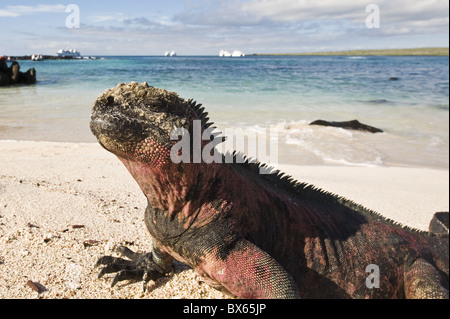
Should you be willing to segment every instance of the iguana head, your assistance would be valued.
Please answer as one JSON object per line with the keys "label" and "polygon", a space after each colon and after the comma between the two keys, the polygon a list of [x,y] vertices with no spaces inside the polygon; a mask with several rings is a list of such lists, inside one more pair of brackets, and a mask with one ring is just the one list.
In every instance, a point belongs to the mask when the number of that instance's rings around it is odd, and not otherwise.
{"label": "iguana head", "polygon": [[[183,211],[186,216],[196,211],[182,210],[186,203],[185,199],[193,194],[199,195],[202,191],[206,192],[208,188],[204,187],[201,191],[195,185],[202,183],[199,176],[203,170],[203,163],[186,165],[182,162],[172,161],[171,151],[178,142],[179,135],[171,133],[179,131],[188,132],[191,137],[194,129],[200,127],[201,132],[210,126],[207,115],[202,107],[191,100],[184,100],[175,93],[152,87],[145,83],[132,82],[128,84],[120,84],[115,88],[107,90],[96,99],[92,110],[90,126],[92,132],[97,138],[100,145],[117,156],[123,163],[137,182],[151,204],[161,210],[173,214]],[[191,192],[194,187],[197,191]],[[210,170],[212,175],[214,170]]]}
{"label": "iguana head", "polygon": [[107,90],[97,98],[92,110],[90,126],[92,133],[97,137],[98,141],[102,146],[122,159],[138,161],[153,167],[158,167],[170,161],[170,149],[177,142],[170,139],[171,133],[176,127],[191,131],[193,119],[201,119],[206,125],[207,119],[202,107],[191,100],[184,100],[175,93],[149,86],[146,82],[140,83],[132,82],[128,84],[121,83],[114,88]]}

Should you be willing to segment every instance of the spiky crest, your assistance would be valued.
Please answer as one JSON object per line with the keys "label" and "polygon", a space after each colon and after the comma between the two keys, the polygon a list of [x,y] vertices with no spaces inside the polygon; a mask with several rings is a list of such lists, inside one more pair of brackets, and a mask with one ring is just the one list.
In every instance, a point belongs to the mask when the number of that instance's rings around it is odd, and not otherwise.
{"label": "spiky crest", "polygon": [[[415,233],[425,234],[433,236],[437,236],[440,234],[435,234],[405,225],[388,218],[351,200],[307,183],[299,182],[291,176],[275,168],[251,158],[240,152],[233,151],[232,153],[228,152],[223,156],[223,159],[232,155],[232,164],[223,164],[226,165],[237,165],[248,173],[253,175],[253,177],[262,179],[274,186],[279,187],[295,196],[299,196],[303,198],[312,199],[332,205],[341,205],[347,208],[356,214],[361,214],[382,220],[390,224]],[[208,114],[201,105],[192,100],[188,100],[188,105],[202,121],[203,130],[210,127],[215,128],[214,123],[209,121]],[[260,168],[273,173],[269,174],[260,174]],[[223,141],[228,137],[224,136]],[[222,163],[226,163],[224,159]]]}

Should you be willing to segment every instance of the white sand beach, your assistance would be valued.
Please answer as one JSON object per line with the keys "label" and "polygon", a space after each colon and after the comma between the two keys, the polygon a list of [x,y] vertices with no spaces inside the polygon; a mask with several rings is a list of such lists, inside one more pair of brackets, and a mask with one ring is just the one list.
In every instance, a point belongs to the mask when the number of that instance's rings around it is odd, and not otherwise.
{"label": "white sand beach", "polygon": [[[120,284],[110,289],[111,275],[97,279],[98,270],[93,266],[100,255],[111,254],[117,245],[125,245],[136,251],[146,252],[151,249],[151,241],[143,221],[146,202],[138,186],[120,162],[112,155],[95,144],[7,141],[0,141],[0,298],[226,298],[226,296],[209,287],[200,276],[183,264],[176,264],[174,275],[149,284],[147,291],[143,293],[142,284]],[[280,169],[300,180],[348,198],[400,223],[426,230],[435,211],[449,211],[449,171],[407,167],[348,167],[280,165]],[[29,281],[35,283],[35,291]]]}

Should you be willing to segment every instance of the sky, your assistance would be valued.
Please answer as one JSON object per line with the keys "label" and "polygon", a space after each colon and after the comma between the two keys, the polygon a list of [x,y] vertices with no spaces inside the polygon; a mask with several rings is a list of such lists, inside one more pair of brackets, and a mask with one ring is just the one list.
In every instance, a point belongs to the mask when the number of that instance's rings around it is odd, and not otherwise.
{"label": "sky", "polygon": [[[120,0],[97,1],[87,0],[52,1],[48,0],[26,1],[0,0],[0,55],[19,55],[44,54],[55,55],[58,49],[76,48],[84,55],[162,55],[166,51],[175,50],[178,55],[218,55],[220,50],[240,50],[247,54],[258,53],[285,53],[331,51],[358,49],[377,49],[435,47],[449,47],[449,0],[233,0]],[[366,11],[369,4],[374,4],[371,9]]]}

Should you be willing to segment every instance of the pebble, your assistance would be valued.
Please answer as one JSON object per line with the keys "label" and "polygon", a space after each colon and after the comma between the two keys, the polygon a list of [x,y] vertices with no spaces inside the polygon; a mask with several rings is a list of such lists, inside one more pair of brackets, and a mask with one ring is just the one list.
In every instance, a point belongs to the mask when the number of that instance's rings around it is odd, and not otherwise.
{"label": "pebble", "polygon": [[41,293],[45,291],[47,289],[44,286],[36,282],[34,282],[30,280],[28,280],[26,284],[29,287],[38,293]]}

